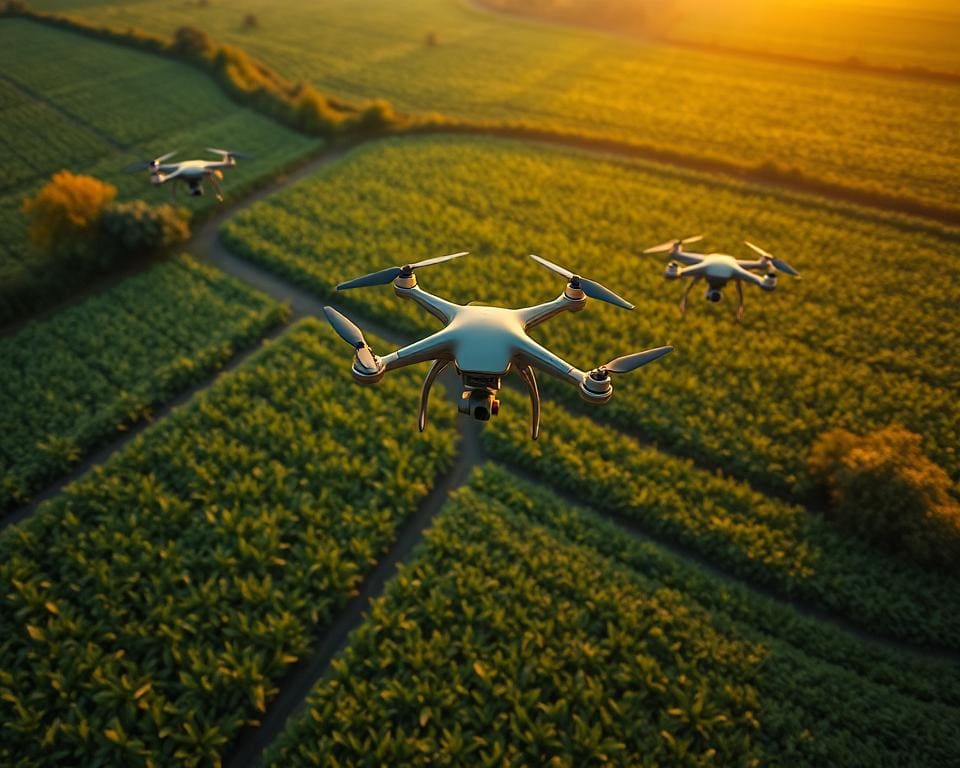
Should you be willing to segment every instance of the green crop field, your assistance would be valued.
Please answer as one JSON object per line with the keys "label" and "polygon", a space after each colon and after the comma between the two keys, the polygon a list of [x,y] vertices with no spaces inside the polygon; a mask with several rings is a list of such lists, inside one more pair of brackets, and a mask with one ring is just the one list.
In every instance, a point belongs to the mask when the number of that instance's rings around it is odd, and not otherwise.
{"label": "green crop field", "polygon": [[[955,234],[825,203],[636,162],[494,140],[436,138],[385,142],[359,150],[317,176],[247,210],[227,224],[224,234],[232,250],[326,296],[339,281],[382,267],[461,249],[476,252],[453,266],[435,267],[420,275],[424,286],[459,301],[502,302],[512,307],[555,297],[564,284],[525,256],[532,251],[614,287],[638,306],[630,313],[596,302],[575,319],[560,317],[535,332],[572,363],[585,370],[626,352],[672,342],[677,353],[633,376],[617,379],[615,399],[595,415],[767,487],[791,493],[801,481],[808,448],[817,434],[836,425],[862,432],[895,420],[924,435],[927,451],[957,480],[960,404],[951,394],[960,381],[960,331],[949,308],[960,301],[957,282],[938,278],[960,255]],[[665,258],[639,255],[646,245],[700,231],[708,232],[707,248],[748,255],[740,240],[749,238],[791,262],[803,275],[802,281],[783,277],[772,295],[748,287],[746,323],[733,322],[732,294],[719,307],[705,303],[700,290],[691,295],[687,316],[678,318],[679,285],[662,280]],[[437,325],[428,314],[395,298],[391,290],[373,288],[341,295],[362,314],[422,332]],[[567,388],[548,387],[571,401],[578,396]],[[906,257],[911,289],[902,291]]]}
{"label": "green crop field", "polygon": [[[155,202],[170,201],[170,188],[154,189],[144,173],[132,175],[121,172],[127,164],[178,149],[182,159],[206,155],[202,148],[209,146],[248,151],[257,157],[229,172],[223,185],[228,194],[235,193],[317,149],[321,142],[296,134],[247,109],[236,106],[209,78],[184,64],[23,20],[0,19],[0,170],[0,277],[6,285],[23,283],[25,293],[52,290],[43,280],[45,257],[28,244],[20,207],[23,197],[32,193],[56,171],[63,169],[90,174],[117,184],[121,198],[138,197]],[[204,210],[215,203],[209,195],[200,202],[180,200],[193,210]],[[0,307],[0,322],[20,313],[16,307]],[[35,305],[38,301],[25,295],[23,305]]]}
{"label": "green crop field", "polygon": [[[149,0],[133,3],[69,0],[68,9],[84,18],[121,27],[132,25],[165,33],[189,23],[251,52],[288,77],[310,81],[327,91],[351,98],[385,98],[407,113],[439,113],[463,119],[504,122],[667,149],[698,158],[719,158],[753,167],[771,162],[829,182],[946,206],[959,213],[960,173],[960,102],[957,85],[791,66],[629,41],[608,36],[496,17],[458,0],[413,0],[398,6],[394,0],[333,0],[322,5],[286,0],[265,6],[256,0],[237,0],[229,8]],[[248,11],[258,16],[259,29],[245,29],[240,22]],[[423,40],[433,31],[441,44],[428,47]],[[45,0],[38,8],[63,8],[58,0]]]}
{"label": "green crop field", "polygon": [[452,459],[454,442],[450,410],[436,412],[436,429],[425,436],[410,437],[409,423],[394,416],[417,395],[417,375],[410,371],[391,378],[376,391],[352,391],[341,399],[342,349],[318,320],[305,320],[212,389],[149,430],[22,523],[0,532],[0,761],[3,765],[209,765],[217,762],[242,724],[256,720],[276,691],[276,684],[391,541],[397,524],[413,510]]}
{"label": "green crop field", "polygon": [[[448,502],[412,563],[390,585],[346,650],[308,700],[307,712],[291,724],[267,756],[270,766],[402,764],[542,765],[859,765],[948,764],[959,745],[956,669],[946,663],[939,668],[838,637],[824,639],[827,658],[793,641],[797,626],[758,631],[724,603],[763,613],[764,600],[727,595],[695,568],[618,532],[596,517],[494,469],[483,469]],[[898,679],[918,684],[918,689],[893,689],[881,678],[899,666]],[[872,655],[873,669],[859,668],[858,654]],[[931,698],[921,691],[929,686],[939,692]],[[849,653],[849,665],[835,663]]]}
{"label": "green crop field", "polygon": [[767,587],[784,598],[798,599],[851,621],[880,635],[896,636],[912,642],[960,650],[960,580],[888,557],[806,509],[767,497],[744,484],[695,467],[691,461],[667,455],[583,417],[574,416],[547,402],[542,415],[547,427],[537,442],[532,442],[523,416],[527,406],[527,396],[505,391],[502,398],[504,417],[484,433],[484,443],[495,457],[606,511],[638,524],[643,529],[686,548],[713,565],[748,582]]}
{"label": "green crop field", "polygon": [[25,501],[43,484],[62,474],[91,449],[150,414],[151,407],[162,403],[224,363],[238,349],[251,344],[286,315],[285,308],[246,286],[187,257],[180,257],[44,320],[32,323],[12,336],[0,339],[0,368],[5,372],[0,384],[0,514]]}

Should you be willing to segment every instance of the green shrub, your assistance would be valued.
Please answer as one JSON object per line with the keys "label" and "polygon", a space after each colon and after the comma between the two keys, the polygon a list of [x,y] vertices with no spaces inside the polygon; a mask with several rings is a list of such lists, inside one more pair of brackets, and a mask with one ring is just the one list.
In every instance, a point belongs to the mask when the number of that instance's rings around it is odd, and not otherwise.
{"label": "green shrub", "polygon": [[920,436],[898,425],[892,425],[861,437],[839,428],[825,432],[813,446],[809,461],[810,474],[828,491],[830,499],[829,513],[844,527],[892,552],[905,556],[919,563],[934,565],[956,572],[960,548],[960,506],[950,493],[951,481],[945,472],[923,454]]}
{"label": "green shrub", "polygon": [[151,205],[141,200],[119,203],[112,203],[105,207],[101,215],[99,228],[102,248],[110,257],[115,258],[131,252],[140,255],[151,255],[165,251],[188,240],[190,235],[190,228],[184,211],[169,204]]}

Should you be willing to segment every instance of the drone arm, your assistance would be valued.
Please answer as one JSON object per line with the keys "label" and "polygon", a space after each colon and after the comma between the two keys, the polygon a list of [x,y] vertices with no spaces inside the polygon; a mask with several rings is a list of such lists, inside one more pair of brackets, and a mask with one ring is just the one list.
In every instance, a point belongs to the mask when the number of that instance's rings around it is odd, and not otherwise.
{"label": "drone arm", "polygon": [[432,335],[401,348],[381,358],[380,361],[386,371],[392,370],[429,360],[444,359],[452,359],[452,342],[448,329],[443,329]]}
{"label": "drone arm", "polygon": [[751,270],[768,269],[770,262],[767,260],[762,259],[753,261],[741,260],[737,261],[738,266],[746,270]]}
{"label": "drone arm", "polygon": [[570,364],[530,338],[525,338],[521,347],[518,351],[518,355],[525,364],[549,374],[567,383],[577,386],[581,384],[586,374]]}
{"label": "drone arm", "polygon": [[395,286],[395,292],[399,297],[412,300],[447,325],[456,315],[459,306],[421,289],[418,284],[414,284],[411,288]]}
{"label": "drone arm", "polygon": [[761,277],[749,271],[743,265],[738,264],[733,276],[737,279],[739,288],[739,281],[742,280],[751,283],[760,287],[764,287],[764,282]]}
{"label": "drone arm", "polygon": [[705,256],[704,254],[699,254],[680,251],[676,251],[669,254],[672,260],[674,260],[686,266],[693,266],[701,263]]}
{"label": "drone arm", "polygon": [[531,438],[534,440],[538,439],[540,427],[541,402],[538,388],[535,376],[534,370],[531,366],[524,364],[517,367],[519,376],[527,386],[530,395],[531,403]]}
{"label": "drone arm", "polygon": [[565,293],[561,293],[557,298],[552,301],[533,306],[516,310],[523,323],[524,329],[530,329],[565,311],[576,311],[583,308],[585,300],[568,298]]}

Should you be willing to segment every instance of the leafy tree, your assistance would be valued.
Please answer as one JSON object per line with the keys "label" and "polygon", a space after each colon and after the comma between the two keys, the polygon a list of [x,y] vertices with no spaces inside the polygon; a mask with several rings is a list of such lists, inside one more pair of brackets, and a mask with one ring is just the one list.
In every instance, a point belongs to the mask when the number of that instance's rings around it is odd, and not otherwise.
{"label": "leafy tree", "polygon": [[33,196],[23,199],[22,210],[29,222],[29,236],[33,243],[50,252],[74,251],[88,247],[103,209],[117,195],[116,187],[94,177],[76,174],[64,170],[55,174],[50,181]]}
{"label": "leafy tree", "polygon": [[946,473],[922,453],[921,436],[898,425],[892,425],[861,437],[842,429],[827,430],[814,444],[809,460],[810,474],[829,492],[831,513],[841,525],[889,550],[906,556],[915,561],[957,571],[960,554],[960,505],[951,494],[951,481]]}
{"label": "leafy tree", "polygon": [[103,248],[118,254],[133,252],[139,255],[159,253],[186,241],[190,235],[190,229],[183,211],[169,204],[152,206],[140,199],[128,202],[113,203],[105,207],[100,220],[100,233]]}

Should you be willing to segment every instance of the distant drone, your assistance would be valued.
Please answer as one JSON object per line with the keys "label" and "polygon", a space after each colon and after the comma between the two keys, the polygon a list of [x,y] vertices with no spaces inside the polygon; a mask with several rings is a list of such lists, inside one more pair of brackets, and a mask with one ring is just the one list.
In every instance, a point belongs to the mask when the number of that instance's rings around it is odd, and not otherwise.
{"label": "distant drone", "polygon": [[588,372],[577,369],[530,338],[526,331],[564,311],[578,312],[585,307],[587,296],[627,309],[633,309],[633,305],[600,284],[575,274],[540,257],[531,255],[537,262],[568,279],[565,289],[556,300],[530,307],[515,309],[478,305],[458,305],[426,292],[418,286],[414,269],[445,262],[467,254],[461,252],[375,272],[337,285],[338,290],[393,283],[395,295],[414,301],[443,322],[445,327],[431,335],[382,357],[376,356],[355,324],[331,307],[324,307],[325,315],[337,333],[356,350],[351,371],[356,382],[371,384],[378,382],[386,371],[429,360],[433,361],[421,390],[418,424],[420,432],[425,428],[428,397],[433,381],[452,361],[464,385],[457,411],[480,421],[486,421],[499,412],[498,391],[501,387],[501,379],[513,366],[528,388],[531,401],[531,437],[537,440],[540,424],[540,398],[534,371],[534,367],[577,387],[582,398],[590,404],[603,404],[611,399],[613,391],[610,375],[630,372],[672,351],[673,347],[665,346],[618,358]]}
{"label": "distant drone", "polygon": [[[798,272],[783,260],[776,258],[761,248],[749,242],[744,243],[760,256],[759,260],[748,261],[717,253],[707,254],[696,254],[683,251],[683,246],[702,240],[703,235],[670,241],[644,250],[645,254],[669,252],[673,260],[666,267],[664,275],[669,281],[684,277],[693,277],[683,292],[680,304],[681,313],[685,311],[687,296],[695,283],[705,278],[708,284],[705,298],[712,303],[721,301],[723,287],[732,279],[735,283],[739,301],[736,316],[738,321],[742,320],[744,313],[744,303],[741,282],[745,281],[756,285],[766,291],[773,291],[777,284],[777,270],[793,276],[799,276]],[[765,275],[761,277],[748,270],[765,270]]]}
{"label": "distant drone", "polygon": [[[187,160],[174,163],[166,163],[176,152],[168,153],[152,160],[135,163],[126,168],[127,173],[149,169],[151,183],[158,186],[170,181],[183,181],[187,186],[189,196],[201,196],[205,193],[201,182],[207,177],[213,187],[218,201],[223,201],[223,191],[218,180],[223,178],[223,169],[235,166],[238,158],[246,158],[250,155],[213,148],[207,148],[208,151],[220,156],[220,160]],[[176,199],[177,184],[172,185],[172,198]]]}

